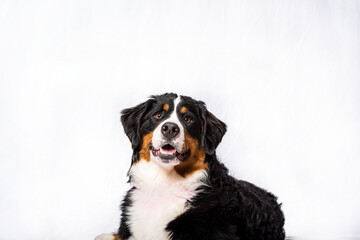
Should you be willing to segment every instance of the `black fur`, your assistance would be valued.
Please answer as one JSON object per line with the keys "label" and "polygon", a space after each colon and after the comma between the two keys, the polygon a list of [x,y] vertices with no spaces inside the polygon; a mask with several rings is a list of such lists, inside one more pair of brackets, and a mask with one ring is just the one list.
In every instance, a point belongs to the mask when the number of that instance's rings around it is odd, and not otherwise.
{"label": "black fur", "polygon": [[[182,102],[180,106],[185,105],[189,110],[189,114],[196,120],[185,126],[187,132],[200,141],[206,154],[205,161],[208,165],[208,177],[205,184],[199,189],[199,193],[187,203],[190,207],[187,211],[169,223],[166,229],[169,233],[172,240],[281,240],[285,239],[284,224],[284,216],[281,210],[281,205],[277,203],[277,198],[272,194],[248,182],[238,180],[228,175],[228,169],[216,158],[216,149],[226,131],[226,125],[207,110],[203,102],[194,100],[189,97],[182,96]],[[154,129],[160,123],[149,117],[161,110],[161,106],[167,102],[173,110],[172,100],[176,98],[177,94],[165,94],[158,96],[154,96],[146,102],[135,107],[123,110],[121,118],[125,131],[131,142],[133,150],[132,164],[139,160],[139,148],[143,136]],[[134,187],[127,194],[123,201],[121,208],[122,212],[121,223],[118,234],[122,240],[128,239],[131,235],[128,220],[129,215],[128,208],[132,205],[131,196]]]}
{"label": "black fur", "polygon": [[149,99],[149,100],[136,106],[132,108],[124,109],[121,113],[121,121],[123,125],[124,129],[125,132],[129,139],[132,144],[132,148],[134,149],[139,146],[141,142],[140,127],[143,117],[144,113],[149,109],[154,101],[153,99]]}
{"label": "black fur", "polygon": [[215,156],[215,151],[226,131],[226,125],[212,114],[211,112],[207,111],[207,110],[204,104],[201,105],[202,115],[201,114],[203,120],[204,118],[204,130],[202,134],[202,145],[206,153],[209,155]]}
{"label": "black fur", "polygon": [[167,230],[171,233],[173,240],[197,240],[201,239],[222,240],[281,240],[285,238],[285,233],[283,229],[284,221],[284,217],[276,198],[274,195],[250,183],[243,181],[239,181],[228,175],[228,169],[215,158],[208,160],[210,167],[209,176],[207,184],[201,188],[201,192],[191,201],[191,208],[186,212],[168,224]]}
{"label": "black fur", "polygon": [[169,93],[158,96],[151,96],[151,98],[145,102],[131,108],[125,109],[121,112],[121,123],[123,124],[124,130],[130,141],[132,145],[133,153],[132,160],[132,164],[139,160],[139,149],[142,140],[142,136],[150,132],[156,127],[158,123],[155,123],[149,120],[151,115],[154,114],[161,109],[163,103],[169,103],[173,109],[172,100],[176,98],[177,94]]}

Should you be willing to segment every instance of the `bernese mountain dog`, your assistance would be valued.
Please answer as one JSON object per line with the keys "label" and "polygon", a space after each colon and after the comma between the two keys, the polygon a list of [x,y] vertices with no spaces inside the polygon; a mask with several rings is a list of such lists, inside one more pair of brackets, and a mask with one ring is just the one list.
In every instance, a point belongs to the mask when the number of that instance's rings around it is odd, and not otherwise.
{"label": "bernese mountain dog", "polygon": [[285,239],[284,224],[284,216],[281,210],[281,205],[277,203],[277,199],[273,194],[245,181],[238,180],[228,174],[228,169],[217,159],[216,149],[226,131],[226,125],[207,110],[204,102],[172,93],[153,96],[145,102],[122,111],[121,120],[126,134],[130,140],[133,151],[130,169],[128,173],[131,187],[124,198],[121,207],[121,223],[117,233],[100,235],[95,240],[249,240],[281,240]]}

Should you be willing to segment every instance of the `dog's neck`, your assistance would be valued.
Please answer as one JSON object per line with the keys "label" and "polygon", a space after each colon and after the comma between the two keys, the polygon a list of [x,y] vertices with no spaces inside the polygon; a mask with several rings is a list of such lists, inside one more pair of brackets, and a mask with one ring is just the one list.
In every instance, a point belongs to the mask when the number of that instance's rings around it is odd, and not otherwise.
{"label": "dog's neck", "polygon": [[191,175],[185,178],[181,176],[172,168],[165,168],[154,161],[146,161],[140,159],[137,163],[132,166],[129,173],[130,174],[131,182],[130,180],[131,185],[139,189],[154,189],[161,190],[165,188],[181,188],[184,190],[195,190],[204,183],[204,181],[206,178],[207,174],[205,170],[200,170],[195,172]]}

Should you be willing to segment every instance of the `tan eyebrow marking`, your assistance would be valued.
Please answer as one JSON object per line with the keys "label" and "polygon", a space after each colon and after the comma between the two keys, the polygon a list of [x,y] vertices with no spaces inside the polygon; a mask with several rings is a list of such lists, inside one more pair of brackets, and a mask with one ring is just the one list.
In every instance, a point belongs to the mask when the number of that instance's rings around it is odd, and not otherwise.
{"label": "tan eyebrow marking", "polygon": [[184,114],[185,112],[186,114],[187,108],[186,107],[182,107],[180,112]]}
{"label": "tan eyebrow marking", "polygon": [[167,111],[169,110],[169,104],[165,104],[163,107],[164,110]]}

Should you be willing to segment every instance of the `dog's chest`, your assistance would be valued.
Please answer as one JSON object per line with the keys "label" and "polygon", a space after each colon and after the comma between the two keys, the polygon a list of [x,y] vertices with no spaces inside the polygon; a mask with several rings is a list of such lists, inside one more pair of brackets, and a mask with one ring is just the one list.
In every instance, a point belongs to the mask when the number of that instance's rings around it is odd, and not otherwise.
{"label": "dog's chest", "polygon": [[181,192],[177,189],[178,193],[163,192],[154,190],[137,189],[133,193],[132,199],[133,201],[133,206],[130,214],[131,230],[136,240],[163,240],[168,239],[168,234],[165,230],[167,224],[181,214],[186,210],[186,200],[191,197],[191,193]]}
{"label": "dog's chest", "polygon": [[184,179],[169,172],[164,171],[155,163],[141,161],[141,162],[131,169],[132,183],[136,188],[131,195],[132,205],[129,210],[129,226],[135,240],[164,240],[169,239],[169,234],[165,229],[168,223],[186,211],[188,207],[187,202],[190,199],[196,194],[196,190],[202,183],[201,179],[206,175],[202,172],[196,173],[188,178]]}

